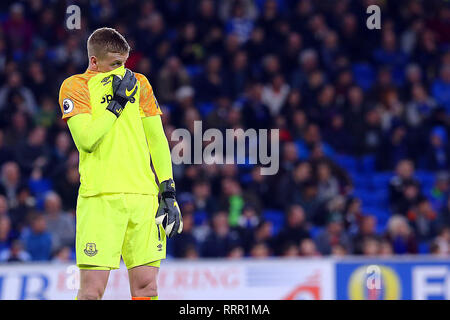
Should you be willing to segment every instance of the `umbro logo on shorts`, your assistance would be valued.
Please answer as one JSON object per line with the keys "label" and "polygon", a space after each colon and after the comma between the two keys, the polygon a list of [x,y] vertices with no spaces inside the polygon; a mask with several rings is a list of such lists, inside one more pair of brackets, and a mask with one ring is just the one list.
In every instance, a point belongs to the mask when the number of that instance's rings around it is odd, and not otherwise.
{"label": "umbro logo on shorts", "polygon": [[162,244],[160,244],[157,246],[158,250],[158,251],[162,251]]}

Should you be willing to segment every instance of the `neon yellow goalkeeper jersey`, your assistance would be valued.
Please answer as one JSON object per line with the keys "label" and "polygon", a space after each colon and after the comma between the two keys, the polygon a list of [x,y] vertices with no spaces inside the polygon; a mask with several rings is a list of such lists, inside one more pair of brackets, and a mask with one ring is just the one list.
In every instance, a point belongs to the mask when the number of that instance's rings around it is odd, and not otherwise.
{"label": "neon yellow goalkeeper jersey", "polygon": [[[150,84],[144,75],[135,73],[138,83],[138,90],[135,96],[135,101],[127,103],[126,107],[109,132],[105,135],[92,153],[87,153],[79,149],[80,196],[93,196],[98,194],[115,193],[158,194],[158,189],[155,178],[150,166],[150,156],[146,138],[142,123],[141,117],[153,116],[162,114]],[[107,73],[101,73],[88,70],[84,73],[72,76],[66,79],[60,88],[59,101],[62,113],[62,118],[66,120],[71,117],[81,113],[90,113],[93,118],[98,117],[105,109],[112,98],[112,74],[119,74],[123,76],[126,70],[123,66]]]}

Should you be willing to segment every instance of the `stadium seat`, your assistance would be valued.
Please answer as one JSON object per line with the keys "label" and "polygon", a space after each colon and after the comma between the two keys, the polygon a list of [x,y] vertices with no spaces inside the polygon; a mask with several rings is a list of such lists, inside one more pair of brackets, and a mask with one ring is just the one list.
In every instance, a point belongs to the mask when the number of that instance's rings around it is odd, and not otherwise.
{"label": "stadium seat", "polygon": [[296,147],[297,145],[298,155],[299,159],[307,159],[309,156],[309,151],[306,145],[301,139],[295,141]]}
{"label": "stadium seat", "polygon": [[377,196],[377,194],[373,192],[361,191],[355,191],[354,195],[360,199],[361,200],[363,205],[370,207],[377,208],[378,210],[379,199]]}
{"label": "stadium seat", "polygon": [[381,209],[377,207],[364,206],[364,204],[362,209],[365,216],[366,215],[372,215],[376,217],[378,222],[378,224],[382,225],[386,224],[390,216],[390,213],[388,209]]}
{"label": "stadium seat", "polygon": [[372,176],[370,175],[354,173],[355,174],[351,174],[351,178],[353,182],[353,184],[356,190],[364,190],[371,191],[373,187],[372,180]]}
{"label": "stadium seat", "polygon": [[386,223],[382,223],[378,222],[376,228],[376,233],[380,235],[384,234],[385,233],[387,229],[387,225]]}
{"label": "stadium seat", "polygon": [[381,188],[388,188],[388,187],[390,180],[394,175],[393,173],[389,172],[378,172],[373,175],[373,184],[374,188],[378,189]]}
{"label": "stadium seat", "polygon": [[208,215],[206,211],[195,211],[194,216],[194,224],[198,226],[203,224],[208,218]]}
{"label": "stadium seat", "polygon": [[312,226],[309,231],[310,233],[310,235],[312,239],[316,239],[319,234],[324,230],[324,227],[318,226]]}
{"label": "stadium seat", "polygon": [[415,175],[422,185],[422,187],[429,188],[433,186],[435,181],[435,178],[433,173],[428,171],[421,170],[417,170]]}
{"label": "stadium seat", "polygon": [[203,71],[203,68],[201,66],[193,65],[188,65],[186,66],[185,67],[186,71],[190,77],[190,78],[194,78],[198,75]]}
{"label": "stadium seat", "polygon": [[[244,185],[246,185],[252,181],[252,177],[251,173],[245,173],[247,174],[242,174],[240,177],[240,182]],[[248,165],[237,165],[240,166],[250,166]]]}
{"label": "stadium seat", "polygon": [[418,245],[418,253],[421,254],[426,254],[430,253],[430,248],[428,243],[426,242],[420,242]]}
{"label": "stadium seat", "polygon": [[359,159],[359,171],[362,173],[369,174],[373,174],[375,171],[375,156],[369,155],[368,156],[364,156]]}
{"label": "stadium seat", "polygon": [[202,117],[204,117],[208,116],[209,113],[214,110],[215,107],[213,103],[201,103],[198,107],[198,109]]}
{"label": "stadium seat", "polygon": [[387,209],[389,204],[389,196],[388,189],[386,188],[384,189],[378,189],[374,191],[377,201],[377,207],[383,208]]}
{"label": "stadium seat", "polygon": [[355,63],[352,67],[353,77],[356,83],[365,91],[371,88],[375,78],[375,72],[373,68],[373,67],[368,64],[364,63]]}
{"label": "stadium seat", "polygon": [[362,201],[363,206],[376,209],[383,210],[388,209],[388,193],[387,189],[367,190],[359,189],[355,189],[354,196],[358,198]]}
{"label": "stadium seat", "polygon": [[44,205],[46,193],[52,190],[53,184],[51,180],[49,179],[44,179],[36,180],[30,179],[28,183],[28,186],[33,194],[35,195],[36,201],[36,206],[39,210],[43,210],[44,209]]}
{"label": "stadium seat", "polygon": [[285,221],[285,217],[283,212],[278,210],[265,210],[262,215],[265,220],[272,222],[273,226],[273,231],[274,235],[278,234],[278,233],[284,225]]}
{"label": "stadium seat", "polygon": [[333,159],[338,165],[352,173],[353,171],[353,173],[357,172],[357,162],[355,158],[351,156],[347,155],[335,155],[333,158]]}

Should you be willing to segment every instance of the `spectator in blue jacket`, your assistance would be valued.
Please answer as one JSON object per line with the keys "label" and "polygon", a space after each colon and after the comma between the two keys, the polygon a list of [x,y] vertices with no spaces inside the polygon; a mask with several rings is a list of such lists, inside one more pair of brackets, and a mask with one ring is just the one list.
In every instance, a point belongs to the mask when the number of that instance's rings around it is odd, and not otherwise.
{"label": "spectator in blue jacket", "polygon": [[44,217],[40,213],[36,213],[33,217],[31,221],[31,228],[23,233],[23,240],[26,250],[30,253],[32,261],[47,261],[51,259],[52,239],[51,234],[47,230],[46,221]]}

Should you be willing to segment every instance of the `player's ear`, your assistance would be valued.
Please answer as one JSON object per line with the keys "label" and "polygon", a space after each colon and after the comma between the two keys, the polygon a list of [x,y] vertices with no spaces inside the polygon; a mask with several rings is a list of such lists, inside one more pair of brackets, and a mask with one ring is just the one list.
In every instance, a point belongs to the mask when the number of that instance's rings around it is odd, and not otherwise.
{"label": "player's ear", "polygon": [[97,57],[93,56],[92,55],[89,59],[90,61],[91,69],[95,71],[99,70],[98,69],[98,61]]}

